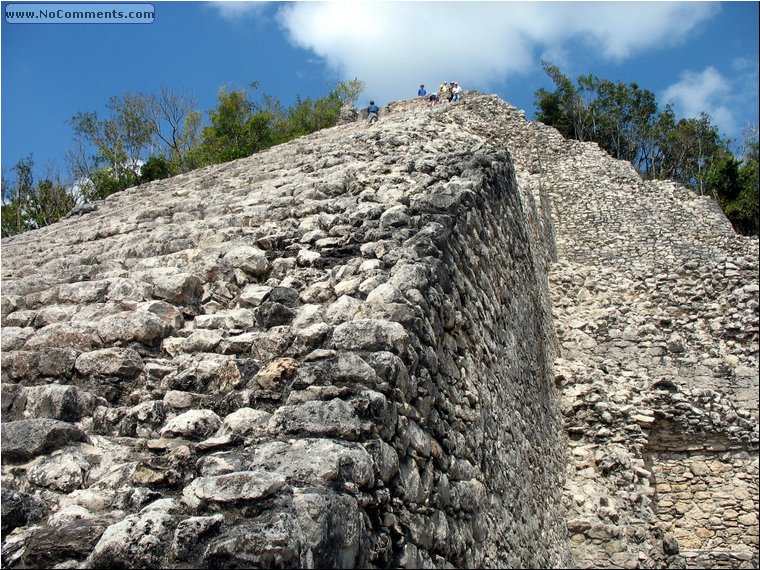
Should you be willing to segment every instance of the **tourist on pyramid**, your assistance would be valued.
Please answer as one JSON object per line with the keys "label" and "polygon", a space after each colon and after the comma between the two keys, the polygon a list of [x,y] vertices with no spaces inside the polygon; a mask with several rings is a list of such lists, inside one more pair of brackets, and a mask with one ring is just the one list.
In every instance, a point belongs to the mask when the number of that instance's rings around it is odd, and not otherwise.
{"label": "tourist on pyramid", "polygon": [[424,84],[421,84],[419,89],[418,92],[418,97],[422,97],[426,96],[427,92],[426,92]]}
{"label": "tourist on pyramid", "polygon": [[367,109],[368,115],[368,124],[372,124],[378,120],[379,108],[372,99]]}
{"label": "tourist on pyramid", "polygon": [[462,99],[462,95],[463,91],[461,87],[457,84],[459,83],[454,82],[453,85],[454,86],[452,90],[452,101],[458,101]]}

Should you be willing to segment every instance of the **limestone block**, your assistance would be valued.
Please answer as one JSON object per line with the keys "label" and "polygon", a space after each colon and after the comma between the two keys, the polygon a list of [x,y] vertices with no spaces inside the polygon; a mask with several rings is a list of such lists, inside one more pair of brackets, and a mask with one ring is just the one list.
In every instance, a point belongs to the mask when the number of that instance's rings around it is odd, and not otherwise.
{"label": "limestone block", "polygon": [[165,334],[170,334],[182,328],[184,323],[184,318],[180,310],[173,305],[164,301],[152,301],[143,305],[147,311],[156,315],[164,322],[167,327]]}
{"label": "limestone block", "polygon": [[301,295],[301,299],[304,303],[311,304],[322,304],[331,300],[335,295],[332,287],[330,283],[326,281],[314,283],[305,288]]}
{"label": "limestone block", "polygon": [[[66,322],[50,324],[37,330],[24,345],[25,350],[36,350],[44,347],[65,348],[73,348],[80,351],[87,351],[98,348],[100,343],[96,337],[96,327],[89,323],[73,323]],[[101,342],[108,342],[101,335]]]}
{"label": "limestone block", "polygon": [[253,276],[257,277],[265,274],[269,267],[265,252],[257,248],[249,246],[238,246],[231,249],[224,255],[223,260],[232,267],[240,269]]}
{"label": "limestone block", "polygon": [[68,493],[83,486],[90,467],[89,463],[80,451],[64,451],[55,454],[35,465],[29,472],[29,480],[37,486],[65,493]]}
{"label": "limestone block", "polygon": [[2,463],[15,463],[24,462],[36,456],[49,453],[72,443],[89,441],[87,437],[80,429],[69,423],[51,419],[29,419],[2,423]]}
{"label": "limestone block", "polygon": [[[347,495],[339,495],[333,492],[296,490],[293,497],[293,503],[297,519],[303,535],[303,547],[306,552],[304,557],[308,562],[307,567],[322,568],[352,568],[365,566],[369,543],[363,518],[355,498]],[[335,548],[334,544],[340,544],[341,548]]]}
{"label": "limestone block", "polygon": [[106,296],[107,300],[114,301],[150,301],[153,289],[149,283],[132,279],[122,278],[115,278],[110,280],[110,284],[108,292]]}
{"label": "limestone block", "polygon": [[75,366],[78,373],[88,376],[93,375],[110,376],[126,380],[131,380],[138,376],[144,368],[144,363],[141,357],[135,350],[128,348],[106,348],[83,353],[76,359]]}
{"label": "limestone block", "polygon": [[185,410],[189,408],[200,407],[204,397],[202,394],[195,394],[190,392],[186,392],[178,390],[169,390],[164,394],[163,402],[166,407],[177,410]]}
{"label": "limestone block", "polygon": [[337,350],[384,350],[396,352],[402,351],[409,339],[409,335],[401,324],[389,321],[370,319],[361,319],[347,322],[337,326],[333,334],[333,342]]}
{"label": "limestone block", "polygon": [[4,537],[13,530],[18,527],[24,526],[30,523],[35,523],[44,517],[48,511],[48,507],[39,499],[33,495],[26,493],[3,488],[0,502],[1,514],[2,536]]}
{"label": "limestone block", "polygon": [[325,312],[325,322],[332,325],[338,325],[347,321],[354,319],[361,305],[361,301],[353,297],[346,295],[342,295],[334,302],[329,305]]}
{"label": "limestone block", "polygon": [[184,489],[182,496],[182,502],[193,508],[197,508],[202,502],[223,503],[236,503],[242,501],[257,501],[287,489],[286,481],[281,475],[259,470],[252,470],[211,477],[205,477],[197,478]]}
{"label": "limestone block", "polygon": [[296,434],[302,434],[306,436],[318,436],[339,437],[351,441],[358,438],[362,428],[360,420],[351,404],[337,398],[326,402],[318,401],[311,401],[296,405],[288,405],[282,406],[275,411],[269,422],[268,429],[273,433]]}
{"label": "limestone block", "polygon": [[199,352],[204,353],[213,352],[220,343],[223,337],[222,331],[211,329],[197,329],[190,334],[181,344],[181,350],[188,353]]}
{"label": "limestone block", "polygon": [[308,250],[303,249],[298,252],[296,258],[296,262],[299,266],[303,267],[312,266],[316,264],[321,257],[321,255],[319,252]]}
{"label": "limestone block", "polygon": [[76,360],[79,354],[76,349],[69,347],[56,348],[46,347],[38,350],[37,372],[44,377],[70,377],[74,369]]}
{"label": "limestone block", "polygon": [[175,529],[178,523],[177,516],[164,512],[151,510],[128,516],[123,520],[108,527],[84,563],[84,568],[127,567],[164,567],[168,550],[172,543]]}
{"label": "limestone block", "polygon": [[255,382],[262,388],[269,390],[279,390],[285,387],[289,381],[294,376],[300,365],[298,361],[292,358],[285,357],[276,359],[257,372],[254,378]]}
{"label": "limestone block", "polygon": [[3,327],[2,346],[3,353],[12,350],[18,350],[24,347],[24,346],[29,339],[34,336],[35,332],[34,328],[30,327],[6,326],[8,327]]}
{"label": "limestone block", "polygon": [[393,447],[381,440],[377,439],[365,443],[364,446],[372,457],[377,478],[387,484],[399,471],[399,459],[398,454]]}
{"label": "limestone block", "polygon": [[223,315],[225,316],[224,324],[224,328],[231,330],[240,330],[245,331],[254,328],[255,320],[253,312],[247,309],[242,308],[231,310]]}
{"label": "limestone block", "polygon": [[274,327],[290,324],[296,315],[294,310],[278,302],[274,302],[266,301],[256,308],[254,312],[257,324],[264,330],[268,330]]}
{"label": "limestone block", "polygon": [[24,554],[24,563],[34,567],[43,567],[47,565],[53,565],[70,563],[71,560],[82,560],[90,554],[111,521],[105,517],[87,517],[82,519],[47,527],[38,527],[30,534]]}
{"label": "limestone block", "polygon": [[285,442],[272,442],[259,444],[252,448],[253,456],[250,469],[262,469],[281,474],[291,485],[325,485],[332,481],[350,481],[362,488],[374,484],[373,463],[369,453],[359,444],[322,439],[304,438]]}
{"label": "limestone block", "polygon": [[267,511],[249,520],[245,519],[238,524],[231,526],[209,542],[201,560],[204,566],[215,568],[227,567],[240,568],[257,568],[269,566],[274,561],[286,567],[307,567],[306,555],[301,562],[300,555],[303,549],[302,544],[303,540],[301,531],[295,516],[291,513],[275,511]]}
{"label": "limestone block", "polygon": [[424,504],[426,496],[424,487],[422,482],[417,464],[413,460],[407,459],[400,463],[399,468],[399,492],[404,499],[412,503]]}
{"label": "limestone block", "polygon": [[30,327],[35,321],[38,311],[34,310],[18,310],[4,317],[2,323],[4,327],[10,327],[21,328]]}
{"label": "limestone block", "polygon": [[201,440],[215,433],[221,425],[221,420],[217,414],[210,410],[191,410],[175,417],[168,421],[166,425],[161,429],[161,436],[171,438],[177,437],[196,440]]}
{"label": "limestone block", "polygon": [[127,437],[137,437],[146,438],[153,437],[164,421],[166,416],[164,401],[158,400],[150,400],[136,405],[129,409],[119,423],[118,428],[118,434]]}
{"label": "limestone block", "polygon": [[223,524],[225,516],[218,514],[210,516],[200,516],[192,517],[182,520],[176,527],[171,549],[171,557],[180,561],[189,561],[192,551],[201,544],[201,539],[207,539],[215,534]]}
{"label": "limestone block", "polygon": [[177,273],[175,274],[161,274],[150,277],[153,285],[153,293],[154,297],[171,303],[183,305],[190,305],[197,304],[200,300],[203,288],[203,281],[195,275],[188,273]]}
{"label": "limestone block", "polygon": [[55,385],[24,387],[15,407],[22,408],[17,415],[19,420],[23,417],[40,418],[47,418],[70,422],[77,421],[80,417],[80,409],[78,401],[78,391],[74,386]]}
{"label": "limestone block", "polygon": [[249,458],[243,453],[232,451],[219,451],[204,456],[198,460],[195,467],[200,476],[205,477],[212,477],[247,470],[250,463]]}
{"label": "limestone block", "polygon": [[[161,339],[170,334],[171,330],[166,321],[152,311],[138,310],[134,311],[122,312],[104,317],[97,324],[97,334],[103,343],[126,342],[132,342],[149,343],[157,339]],[[92,349],[79,349],[83,351]]]}
{"label": "limestone block", "polygon": [[[41,328],[51,324],[63,322],[70,320],[77,311],[77,305],[50,305],[39,309],[36,313],[34,323],[34,327]],[[5,329],[3,329],[4,335],[5,333]]]}
{"label": "limestone block", "polygon": [[459,509],[470,512],[474,512],[478,510],[485,499],[486,493],[485,486],[479,481],[475,479],[467,481],[457,481],[452,484],[452,504],[455,509]]}
{"label": "limestone block", "polygon": [[220,433],[235,435],[243,437],[258,436],[267,433],[267,426],[272,414],[267,412],[246,407],[243,407],[228,415],[224,418]]}
{"label": "limestone block", "polygon": [[366,302],[371,303],[385,304],[388,303],[404,303],[405,299],[400,290],[395,286],[390,283],[383,283],[371,290],[371,292],[367,295]]}

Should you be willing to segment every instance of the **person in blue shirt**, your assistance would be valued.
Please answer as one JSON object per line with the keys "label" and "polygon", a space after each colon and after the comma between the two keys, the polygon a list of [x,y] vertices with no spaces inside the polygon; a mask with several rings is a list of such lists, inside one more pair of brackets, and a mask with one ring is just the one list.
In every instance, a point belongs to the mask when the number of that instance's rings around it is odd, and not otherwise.
{"label": "person in blue shirt", "polygon": [[379,108],[372,99],[367,109],[368,115],[368,123],[370,124],[378,120]]}
{"label": "person in blue shirt", "polygon": [[418,97],[422,97],[426,96],[427,92],[426,94],[425,86],[424,85],[420,85],[420,87],[418,91]]}

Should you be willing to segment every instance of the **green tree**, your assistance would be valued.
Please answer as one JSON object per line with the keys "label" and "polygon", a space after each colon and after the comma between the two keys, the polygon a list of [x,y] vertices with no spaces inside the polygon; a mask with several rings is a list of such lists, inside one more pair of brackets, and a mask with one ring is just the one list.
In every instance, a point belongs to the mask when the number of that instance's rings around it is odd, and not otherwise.
{"label": "green tree", "polygon": [[159,145],[154,151],[156,158],[162,158],[170,168],[170,174],[185,172],[195,167],[189,160],[188,156],[191,149],[200,142],[201,113],[196,110],[197,103],[193,97],[183,93],[178,93],[164,87],[159,92],[145,96],[145,112]]}
{"label": "green tree", "polygon": [[537,110],[536,115],[537,120],[554,127],[567,138],[579,140],[585,140],[589,129],[593,130],[594,117],[591,105],[586,105],[582,93],[592,80],[592,76],[580,76],[578,88],[574,85],[572,79],[562,73],[559,67],[543,59],[541,65],[545,72],[554,84],[554,90],[550,91],[544,88],[540,88],[534,93],[535,99],[534,104]]}
{"label": "green tree", "polygon": [[720,137],[717,127],[706,113],[702,113],[699,118],[684,118],[672,124],[662,135],[660,152],[661,156],[660,171],[658,177],[674,180],[692,188],[696,192],[702,195],[708,191],[706,180],[707,174],[714,162],[728,153],[728,143]]}
{"label": "green tree", "polygon": [[[341,82],[325,96],[314,99],[297,97],[294,104],[286,109],[278,99],[269,95],[263,95],[260,102],[253,101],[248,91],[243,89],[229,91],[224,87],[219,90],[217,107],[209,112],[209,126],[203,129],[202,142],[194,147],[188,154],[193,164],[200,165],[227,161],[244,157],[265,149],[337,124],[342,105],[354,103],[365,86],[361,81],[356,79],[346,82]],[[256,90],[257,84],[252,82],[251,88]]]}
{"label": "green tree", "polygon": [[542,59],[542,65],[545,71],[555,85],[553,93],[542,88],[536,92],[537,119],[558,129],[564,136],[582,141],[588,139],[593,122],[592,109],[584,97],[585,86],[582,84],[577,87],[574,86],[572,80],[562,73],[558,67]]}
{"label": "green tree", "polygon": [[746,235],[758,235],[759,217],[760,206],[758,198],[758,149],[757,130],[744,135],[742,161],[727,154],[714,161],[706,177],[706,183],[709,190],[716,198],[736,231]]}
{"label": "green tree", "polygon": [[13,168],[15,178],[13,182],[9,182],[3,176],[2,185],[2,236],[5,237],[45,226],[55,222],[68,213],[75,204],[75,199],[72,193],[60,180],[60,176],[49,173],[44,179],[35,182],[33,174],[34,165],[31,156],[19,161]]}
{"label": "green tree", "polygon": [[654,94],[650,91],[641,88],[635,83],[626,84],[621,82],[614,82],[589,76],[587,91],[597,94],[591,105],[595,121],[593,139],[612,156],[646,168],[649,159],[651,126],[657,110]]}
{"label": "green tree", "polygon": [[96,112],[78,112],[71,121],[75,136],[77,147],[69,156],[73,173],[80,181],[87,200],[101,199],[113,193],[134,185],[139,181],[139,163],[151,146],[156,133],[154,126],[148,115],[148,104],[144,95],[127,93],[123,95],[111,97],[107,106],[109,114],[105,119],[99,119]]}
{"label": "green tree", "polygon": [[[246,90],[233,90],[228,92],[223,86],[218,93],[218,106],[209,112],[210,125],[202,130],[202,142],[190,153],[196,161],[205,164],[229,161],[248,156],[272,145],[271,125],[274,118],[268,111],[259,109],[250,98]],[[257,85],[253,83],[251,87],[255,89]]]}
{"label": "green tree", "polygon": [[151,156],[140,168],[139,182],[144,183],[169,177],[173,174],[171,162],[160,156]]}
{"label": "green tree", "polygon": [[335,91],[342,104],[354,105],[365,87],[365,83],[357,78],[347,81],[338,83],[335,89]]}

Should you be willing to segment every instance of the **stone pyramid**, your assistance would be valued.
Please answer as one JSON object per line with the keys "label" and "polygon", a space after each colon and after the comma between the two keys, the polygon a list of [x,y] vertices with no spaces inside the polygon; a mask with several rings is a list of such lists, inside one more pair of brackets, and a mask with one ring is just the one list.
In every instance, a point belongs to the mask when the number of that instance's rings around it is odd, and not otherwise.
{"label": "stone pyramid", "polygon": [[318,132],[253,156],[126,190],[56,224],[2,241],[2,561],[12,568],[423,567],[758,567],[758,239],[737,236],[711,201],[669,182],[643,182],[629,164],[612,159],[594,144],[570,141],[494,96],[470,92],[462,102],[428,108],[422,100],[393,102],[373,126],[359,120]]}

